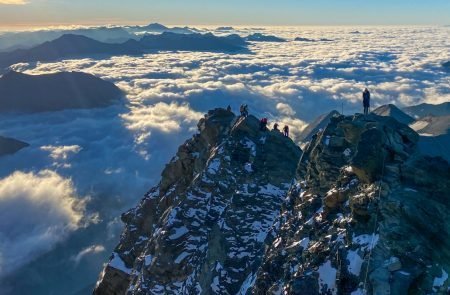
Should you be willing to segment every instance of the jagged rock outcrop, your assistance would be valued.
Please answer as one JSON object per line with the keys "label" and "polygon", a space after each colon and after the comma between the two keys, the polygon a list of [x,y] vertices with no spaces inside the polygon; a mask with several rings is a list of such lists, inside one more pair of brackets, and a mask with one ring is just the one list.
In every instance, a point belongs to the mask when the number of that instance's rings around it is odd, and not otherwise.
{"label": "jagged rock outcrop", "polygon": [[300,159],[301,150],[277,131],[259,131],[259,121],[255,117],[237,118],[230,112],[219,109],[209,112],[198,124],[200,132],[180,147],[176,157],[165,167],[160,184],[149,192],[137,207],[122,215],[126,228],[95,289],[94,294],[375,294],[447,294],[449,289],[450,253],[450,166],[444,159],[424,157],[417,146],[419,135],[407,126],[392,118],[374,115],[331,116],[328,125],[312,137]]}
{"label": "jagged rock outcrop", "polygon": [[103,272],[93,294],[229,294],[244,293],[251,287],[249,283],[259,267],[264,254],[267,234],[277,218],[284,198],[293,181],[301,151],[292,141],[277,131],[260,131],[258,119],[252,116],[244,118],[222,109],[211,111],[198,123],[199,133],[180,147],[175,158],[163,170],[161,183],[149,192],[136,208],[124,214],[121,219],[127,224],[120,242]]}
{"label": "jagged rock outcrop", "polygon": [[266,251],[262,265],[257,274],[251,291],[255,294],[447,294],[449,286],[448,273],[450,269],[450,204],[450,167],[442,158],[426,158],[417,152],[418,135],[408,127],[388,117],[355,115],[351,117],[338,116],[332,118],[326,129],[315,136],[302,157],[298,170],[298,183],[291,188],[277,224],[269,236],[273,241]]}

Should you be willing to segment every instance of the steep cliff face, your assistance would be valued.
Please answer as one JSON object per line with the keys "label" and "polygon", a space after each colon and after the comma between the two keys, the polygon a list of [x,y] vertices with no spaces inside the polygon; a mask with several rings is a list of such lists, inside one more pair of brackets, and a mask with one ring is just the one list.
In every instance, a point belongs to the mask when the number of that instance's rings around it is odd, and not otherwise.
{"label": "steep cliff face", "polygon": [[278,223],[281,227],[273,229],[274,240],[268,249],[252,290],[256,294],[447,294],[450,263],[449,184],[449,165],[441,158],[424,158],[417,153],[416,144],[419,136],[409,128],[390,118],[371,115],[366,117],[357,115],[353,117],[336,116],[324,130],[315,136],[302,158],[298,171],[298,183],[292,187],[282,209]]}
{"label": "steep cliff face", "polygon": [[391,118],[374,115],[334,116],[324,130],[313,136],[304,153],[290,140],[276,131],[259,131],[259,121],[255,117],[237,118],[230,112],[218,109],[208,113],[199,123],[199,133],[185,143],[164,170],[160,184],[149,192],[137,207],[121,216],[126,226],[120,242],[100,277],[94,294],[381,294],[447,294],[449,285],[450,257],[449,189],[450,169],[447,162],[439,158],[425,158],[417,150],[418,133]]}
{"label": "steep cliff face", "polygon": [[277,218],[284,198],[293,181],[301,151],[292,141],[276,131],[259,131],[259,122],[255,117],[237,118],[233,113],[220,109],[210,112],[198,125],[200,132],[180,147],[178,153],[163,171],[161,183],[150,191],[136,208],[124,214],[122,218],[126,224],[126,228],[117,247],[103,273],[94,292],[96,294],[209,294],[228,294],[245,293],[251,285],[252,276],[257,270],[264,254],[267,234]]}

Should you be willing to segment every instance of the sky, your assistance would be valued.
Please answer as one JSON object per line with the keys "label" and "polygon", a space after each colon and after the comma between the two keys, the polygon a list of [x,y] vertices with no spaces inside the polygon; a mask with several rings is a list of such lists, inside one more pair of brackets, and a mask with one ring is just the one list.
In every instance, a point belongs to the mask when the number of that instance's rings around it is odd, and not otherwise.
{"label": "sky", "polygon": [[186,1],[182,0],[161,1],[147,0],[131,0],[127,1],[117,0],[0,0],[0,27],[42,26],[55,25],[142,24],[149,22],[160,22],[166,24],[217,25],[379,25],[420,25],[429,24],[450,25],[450,0],[382,0],[374,1],[352,0],[317,0],[313,1],[299,0],[281,0],[277,1],[257,0],[231,0],[227,1],[195,0]]}

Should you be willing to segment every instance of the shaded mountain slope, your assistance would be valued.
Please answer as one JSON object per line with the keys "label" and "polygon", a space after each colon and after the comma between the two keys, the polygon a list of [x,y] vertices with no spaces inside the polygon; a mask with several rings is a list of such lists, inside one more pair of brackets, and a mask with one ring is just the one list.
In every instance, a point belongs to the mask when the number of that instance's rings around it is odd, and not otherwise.
{"label": "shaded mountain slope", "polygon": [[78,72],[64,72],[52,74],[38,75],[29,75],[12,71],[4,75],[0,79],[0,112],[39,112],[69,109],[104,107],[112,104],[120,99],[123,95],[120,89],[110,82],[108,82],[89,74]]}
{"label": "shaded mountain slope", "polygon": [[389,105],[384,105],[379,107],[372,112],[375,114],[381,116],[387,116],[391,117],[395,119],[399,122],[407,125],[415,121],[415,119],[408,115],[392,104],[387,104]]}
{"label": "shaded mountain slope", "polygon": [[21,49],[10,52],[0,53],[0,67],[6,67],[16,63],[24,62],[53,61],[65,58],[73,58],[96,55],[138,55],[153,50],[178,50],[201,51],[216,51],[235,52],[244,49],[246,44],[242,39],[235,36],[231,38],[225,37],[219,37],[212,34],[180,34],[165,32],[158,35],[151,35],[145,36],[139,41],[132,39],[122,43],[105,43],[80,35],[68,34],[64,35],[57,39],[42,44],[29,49]]}
{"label": "shaded mountain slope", "polygon": [[13,154],[22,149],[29,146],[27,143],[14,139],[0,136],[0,157],[6,155]]}
{"label": "shaded mountain slope", "polygon": [[424,103],[417,105],[403,108],[402,110],[410,116],[416,119],[418,119],[429,116],[443,116],[450,115],[450,102],[444,102],[446,103],[439,104],[433,105],[435,104],[430,104]]}

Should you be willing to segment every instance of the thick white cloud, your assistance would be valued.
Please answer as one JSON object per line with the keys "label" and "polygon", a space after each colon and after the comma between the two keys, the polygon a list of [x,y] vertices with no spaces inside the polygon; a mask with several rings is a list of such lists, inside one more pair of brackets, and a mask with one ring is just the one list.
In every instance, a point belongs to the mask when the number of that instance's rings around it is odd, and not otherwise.
{"label": "thick white cloud", "polygon": [[282,114],[288,116],[293,116],[297,113],[292,109],[292,107],[287,104],[283,103],[279,103],[276,105],[276,109]]}
{"label": "thick white cloud", "polygon": [[9,176],[0,180],[0,277],[16,269],[22,265],[32,260],[39,255],[48,251],[58,242],[66,238],[69,233],[86,224],[85,211],[85,201],[76,196],[76,191],[71,181],[62,177],[56,173],[48,170],[37,173],[30,173],[16,172]]}

